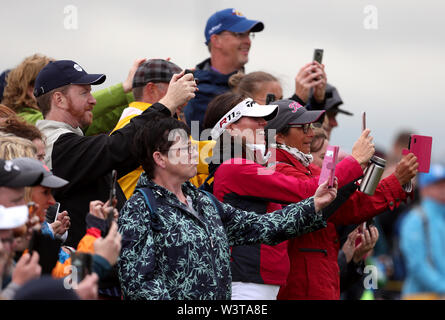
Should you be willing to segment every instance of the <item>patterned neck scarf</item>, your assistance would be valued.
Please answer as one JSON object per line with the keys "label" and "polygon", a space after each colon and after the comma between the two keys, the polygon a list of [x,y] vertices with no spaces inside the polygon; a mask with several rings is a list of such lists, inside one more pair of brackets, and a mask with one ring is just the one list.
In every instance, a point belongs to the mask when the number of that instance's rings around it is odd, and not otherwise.
{"label": "patterned neck scarf", "polygon": [[293,156],[298,160],[306,167],[307,167],[311,164],[313,160],[313,156],[310,154],[306,154],[300,151],[296,148],[287,146],[287,145],[279,143],[275,143],[277,144],[272,144],[272,147],[279,149],[285,150]]}

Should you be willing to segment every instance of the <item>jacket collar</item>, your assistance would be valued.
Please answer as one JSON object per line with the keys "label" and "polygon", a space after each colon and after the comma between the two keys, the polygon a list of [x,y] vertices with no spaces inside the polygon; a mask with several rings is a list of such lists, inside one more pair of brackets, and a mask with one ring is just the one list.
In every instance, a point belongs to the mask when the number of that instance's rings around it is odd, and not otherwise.
{"label": "jacket collar", "polygon": [[284,150],[280,149],[274,149],[276,148],[272,149],[272,155],[276,154],[275,155],[275,160],[270,158],[269,163],[278,162],[282,162],[290,165],[296,168],[298,171],[305,172],[311,175],[319,175],[320,173],[320,169],[312,164],[311,164],[307,167],[305,167],[292,155],[288,152]]}
{"label": "jacket collar", "polygon": [[[224,75],[212,69],[211,64],[211,58],[208,58],[196,65],[196,69],[198,70],[205,71],[209,71],[225,76],[229,77],[234,74],[238,72],[238,70],[226,75]],[[245,72],[245,68],[243,66],[239,71]]]}
{"label": "jacket collar", "polygon": [[68,131],[76,134],[80,136],[84,135],[82,130],[78,127],[74,128],[70,125],[64,122],[51,120],[37,120],[36,125],[41,131],[46,130],[64,129]]}
{"label": "jacket collar", "polygon": [[[178,208],[183,209],[184,204],[180,202],[176,195],[167,189],[157,184],[151,180],[150,181],[143,171],[137,185],[137,188],[148,188],[152,190],[156,198],[159,199],[161,198],[168,202],[171,205]],[[187,181],[182,184],[182,190],[185,196],[190,196],[193,202],[194,203],[199,200],[198,192],[190,182]]]}
{"label": "jacket collar", "polygon": [[144,111],[149,108],[152,104],[144,102],[138,101],[134,101],[129,104],[129,107],[136,108],[142,111]]}

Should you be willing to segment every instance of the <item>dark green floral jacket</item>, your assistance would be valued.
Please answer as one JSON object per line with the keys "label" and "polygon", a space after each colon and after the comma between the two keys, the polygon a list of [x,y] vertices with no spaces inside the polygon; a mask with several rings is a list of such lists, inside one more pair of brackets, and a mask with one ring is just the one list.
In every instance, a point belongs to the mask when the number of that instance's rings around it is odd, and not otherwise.
{"label": "dark green floral jacket", "polygon": [[181,203],[173,193],[147,179],[144,172],[137,186],[151,188],[156,199],[157,210],[154,214],[150,214],[143,195],[137,190],[121,210],[118,222],[119,231],[122,235],[122,248],[118,263],[119,276],[124,299],[140,300],[153,299],[172,299],[176,300],[191,299],[231,299],[230,246],[262,243],[274,245],[293,237],[317,230],[326,226],[325,218],[322,212],[315,213],[313,197],[268,214],[257,214],[236,209],[197,189],[187,181],[182,187],[184,194],[192,199],[193,207],[198,213],[199,218],[192,214],[185,205]]}

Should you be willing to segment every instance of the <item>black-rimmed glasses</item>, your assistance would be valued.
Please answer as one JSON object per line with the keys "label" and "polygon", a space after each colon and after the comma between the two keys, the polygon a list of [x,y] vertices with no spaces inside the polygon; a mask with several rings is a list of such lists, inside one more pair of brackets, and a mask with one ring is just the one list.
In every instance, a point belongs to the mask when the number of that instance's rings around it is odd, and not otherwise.
{"label": "black-rimmed glasses", "polygon": [[173,148],[171,148],[167,150],[161,150],[162,152],[178,150],[187,150],[188,154],[193,154],[193,153],[198,151],[198,146],[195,144],[189,144],[189,145],[181,147]]}
{"label": "black-rimmed glasses", "polygon": [[321,123],[317,122],[313,123],[299,124],[289,124],[288,126],[292,128],[293,127],[299,128],[303,128],[303,131],[306,135],[308,132],[310,127],[310,129],[320,128],[321,127]]}

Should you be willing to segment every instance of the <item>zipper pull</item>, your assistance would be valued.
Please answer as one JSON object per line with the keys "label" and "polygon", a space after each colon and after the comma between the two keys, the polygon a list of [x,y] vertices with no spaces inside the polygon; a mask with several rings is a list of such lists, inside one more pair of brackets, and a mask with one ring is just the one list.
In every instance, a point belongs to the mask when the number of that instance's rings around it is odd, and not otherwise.
{"label": "zipper pull", "polygon": [[211,236],[210,237],[211,247],[214,248],[213,240]]}

